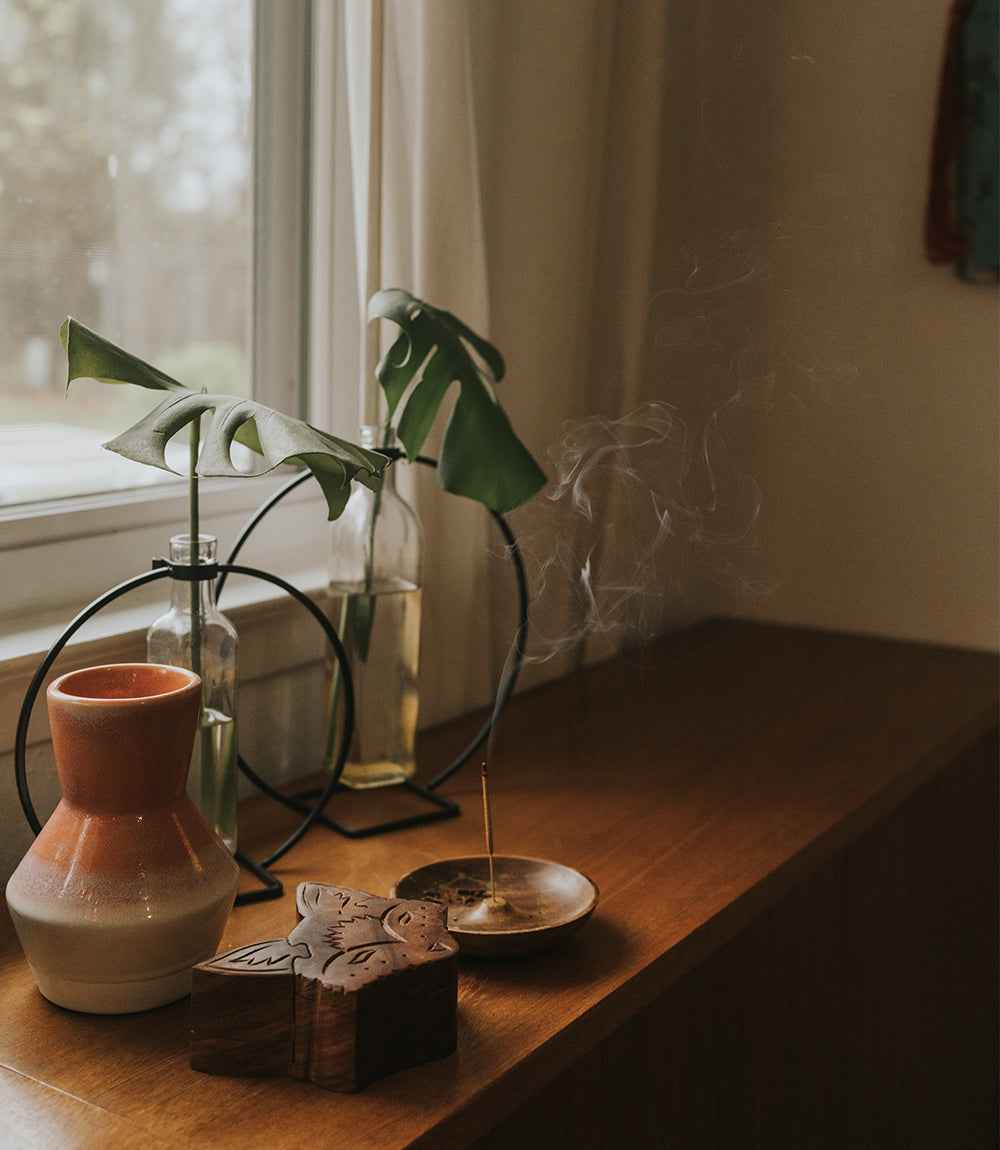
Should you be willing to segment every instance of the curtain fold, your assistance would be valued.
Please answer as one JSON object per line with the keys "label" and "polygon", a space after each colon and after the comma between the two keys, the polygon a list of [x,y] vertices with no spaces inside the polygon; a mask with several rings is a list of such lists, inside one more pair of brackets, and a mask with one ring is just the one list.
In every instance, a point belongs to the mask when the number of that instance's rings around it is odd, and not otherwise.
{"label": "curtain fold", "polygon": [[[564,423],[598,415],[614,421],[639,400],[645,302],[649,295],[649,250],[657,202],[665,3],[661,0],[545,0],[507,0],[470,4],[465,0],[385,0],[381,285],[402,287],[455,313],[498,345],[509,367],[499,393],[514,427],[555,480],[562,463],[547,454],[565,436]],[[476,504],[437,491],[429,474],[418,477],[415,497],[426,531],[421,691],[423,723],[490,703],[511,644],[516,616],[512,570],[488,515]],[[580,571],[565,571],[533,633],[562,647],[562,657],[549,662],[543,643],[535,648],[540,666],[526,669],[524,682],[561,671],[587,648],[587,598],[579,593]],[[367,147],[363,24],[367,2],[348,0],[352,149],[359,170]],[[582,552],[595,525],[553,520],[544,494],[512,519],[537,544],[537,532],[564,532],[570,552]],[[618,513],[614,479],[600,495],[602,516]],[[613,626],[590,645],[592,653],[616,644],[619,630]],[[364,188],[357,183],[358,226],[364,218]]]}
{"label": "curtain fold", "polygon": [[[451,310],[479,332],[490,334],[475,111],[472,95],[468,28],[469,6],[462,0],[386,0],[384,24],[384,87],[382,128],[381,287],[400,286],[435,305]],[[484,510],[468,501],[439,492],[429,471],[417,464],[399,477],[400,487],[417,508],[425,527],[421,697],[421,722],[428,723],[484,703],[494,690],[490,616],[483,619],[482,606],[488,595],[483,566],[491,524]],[[349,78],[358,260],[362,269],[366,258],[363,235],[367,217],[368,83],[368,3],[347,0],[348,51],[356,58]],[[424,450],[434,456],[442,431],[437,426]],[[359,291],[364,293],[364,274],[359,275]]]}
{"label": "curtain fold", "polygon": [[[381,128],[382,201],[381,206],[381,286],[401,286],[430,301],[454,309],[473,327],[486,329],[489,317],[480,191],[476,121],[472,95],[468,28],[469,6],[462,0],[384,0],[383,63],[384,85]],[[345,0],[345,33],[359,307],[364,312],[366,285],[370,120],[371,0]]]}
{"label": "curtain fold", "polygon": [[[507,410],[549,472],[552,489],[511,517],[527,552],[533,583],[531,655],[540,662],[526,669],[525,683],[569,670],[582,661],[598,658],[632,639],[636,583],[644,579],[643,618],[664,606],[648,571],[636,573],[634,539],[619,549],[611,529],[625,530],[624,499],[630,486],[628,458],[613,441],[644,436],[642,430],[615,426],[645,398],[643,357],[652,277],[654,222],[664,208],[661,195],[667,6],[664,0],[552,0],[542,5],[515,0],[475,7],[473,23],[477,84],[482,111],[480,141],[493,334],[508,356]],[[616,464],[590,472],[586,502],[573,503],[583,471],[596,457]]]}

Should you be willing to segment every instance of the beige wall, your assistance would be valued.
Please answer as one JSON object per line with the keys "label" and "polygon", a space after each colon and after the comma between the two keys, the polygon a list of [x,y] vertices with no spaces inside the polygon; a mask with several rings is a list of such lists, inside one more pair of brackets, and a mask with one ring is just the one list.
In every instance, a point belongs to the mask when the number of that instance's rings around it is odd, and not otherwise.
{"label": "beige wall", "polygon": [[[650,83],[650,59],[663,90],[661,142],[651,266],[639,330],[639,396],[672,404],[692,448],[687,484],[708,528],[676,540],[677,587],[671,591],[667,624],[714,611],[991,649],[997,642],[997,292],[967,285],[923,258],[921,228],[947,0],[761,4],[702,1],[668,6],[664,41],[635,65],[636,82]],[[491,236],[494,336],[509,358],[511,382],[504,401],[539,454],[558,436],[561,420],[593,412],[594,396],[608,396],[618,356],[622,393],[629,388],[627,350],[605,356],[583,299],[595,257],[590,213],[627,203],[628,170],[602,171],[589,100],[602,80],[592,38],[577,33],[585,15],[597,19],[598,38],[610,33],[614,5],[567,0],[539,6],[509,1],[506,21],[479,29],[493,51],[521,55],[483,83],[495,110],[486,134],[487,225]],[[611,139],[635,124],[611,123]]]}
{"label": "beige wall", "polygon": [[746,608],[767,617],[973,646],[997,645],[997,297],[995,288],[972,287],[924,261],[920,238],[946,2],[916,4],[769,5],[770,27],[752,26],[729,33],[734,52],[727,60],[723,21],[713,23],[711,58],[702,93],[706,158],[699,184],[710,222],[735,231],[749,218],[760,246],[758,281],[742,292],[770,336],[774,391],[755,428],[745,427],[743,457],[761,487],[760,568],[774,584],[774,594]]}

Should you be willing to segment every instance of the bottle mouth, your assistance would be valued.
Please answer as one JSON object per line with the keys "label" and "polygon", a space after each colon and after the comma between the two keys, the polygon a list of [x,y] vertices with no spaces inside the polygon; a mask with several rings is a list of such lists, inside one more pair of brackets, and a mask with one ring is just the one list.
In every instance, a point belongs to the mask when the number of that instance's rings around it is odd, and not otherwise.
{"label": "bottle mouth", "polygon": [[[205,567],[213,565],[217,562],[217,554],[218,542],[216,536],[209,534],[200,534],[194,537],[189,534],[176,534],[169,539],[169,564],[185,567]],[[194,576],[196,580],[202,576]]]}
{"label": "bottle mouth", "polygon": [[124,701],[141,702],[184,694],[201,689],[201,680],[197,674],[184,668],[152,663],[124,663],[96,666],[67,672],[49,685],[48,697],[95,703],[120,703]]}
{"label": "bottle mouth", "polygon": [[199,546],[209,543],[217,542],[214,535],[202,533],[194,537],[187,533],[182,533],[170,537],[169,543],[176,543],[182,545],[190,546],[193,538]]}
{"label": "bottle mouth", "polygon": [[382,451],[398,448],[398,441],[395,427],[391,425],[364,424],[359,428],[359,438],[361,446],[377,451]]}

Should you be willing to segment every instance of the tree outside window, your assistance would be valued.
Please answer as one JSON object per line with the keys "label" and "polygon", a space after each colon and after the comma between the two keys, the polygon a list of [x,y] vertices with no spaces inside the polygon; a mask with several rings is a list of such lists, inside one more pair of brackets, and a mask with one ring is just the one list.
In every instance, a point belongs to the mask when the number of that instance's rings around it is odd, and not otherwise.
{"label": "tree outside window", "polygon": [[[129,389],[76,383],[68,399],[58,328],[68,313],[195,387],[244,395],[248,389],[247,334],[250,295],[252,0],[5,0],[0,0],[0,437],[0,504],[163,480],[161,475],[116,460],[98,447],[160,399]],[[33,463],[38,441],[64,446],[60,467],[43,469]]]}

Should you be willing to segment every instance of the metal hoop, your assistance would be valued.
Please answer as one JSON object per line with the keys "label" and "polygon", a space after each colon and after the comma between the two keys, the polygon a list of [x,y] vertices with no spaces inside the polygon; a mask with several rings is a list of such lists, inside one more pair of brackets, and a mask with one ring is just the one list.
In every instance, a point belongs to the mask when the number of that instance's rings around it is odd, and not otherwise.
{"label": "metal hoop", "polygon": [[[278,576],[252,567],[225,563],[218,565],[221,580],[225,574],[239,574],[271,583],[292,597],[309,611],[322,628],[333,649],[343,674],[344,694],[344,719],[338,751],[330,776],[298,827],[286,841],[262,861],[252,860],[238,851],[236,857],[267,884],[265,890],[245,892],[237,900],[247,902],[266,897],[276,897],[282,893],[281,884],[268,874],[268,868],[296,844],[323,814],[326,805],[338,786],[348,751],[354,723],[354,696],[349,664],[342,642],[329,620],[309,596]],[[128,592],[146,584],[171,575],[170,564],[165,564],[127,580],[95,600],[76,616],[55,641],[35,672],[23,700],[15,736],[15,773],[18,793],[22,809],[33,832],[37,835],[42,826],[31,799],[25,760],[28,728],[39,690],[51,667],[70,639],[84,624],[102,609]],[[240,758],[240,768],[249,771]],[[270,790],[265,783],[263,789]]]}
{"label": "metal hoop", "polygon": [[[490,716],[463,751],[446,767],[426,784],[423,789],[432,793],[467,762],[492,733],[515,688],[523,663],[528,631],[528,595],[526,575],[523,560],[517,540],[502,513],[487,509],[501,533],[514,568],[518,594],[519,621],[513,643],[512,656],[507,673],[498,686],[497,700]],[[305,471],[294,476],[263,503],[248,521],[238,536],[229,554],[227,562],[232,563],[259,523],[281,500],[311,477],[311,472]],[[439,461],[431,457],[420,455],[414,461],[436,470]],[[399,448],[386,448],[379,451],[395,461],[403,456]],[[223,572],[217,584],[217,593],[220,594],[226,577]],[[283,796],[279,801],[287,801]]]}

